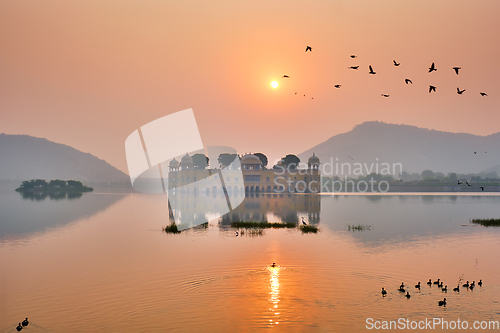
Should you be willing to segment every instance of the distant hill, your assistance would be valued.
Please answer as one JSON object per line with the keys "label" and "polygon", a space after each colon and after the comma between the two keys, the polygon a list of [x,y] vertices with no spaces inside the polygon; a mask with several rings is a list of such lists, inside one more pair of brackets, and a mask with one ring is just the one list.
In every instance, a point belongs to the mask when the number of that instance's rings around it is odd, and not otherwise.
{"label": "distant hill", "polygon": [[55,179],[87,181],[125,181],[130,179],[126,174],[102,160],[88,153],[84,153],[66,145],[52,142],[42,138],[38,138],[25,135],[12,135],[0,134],[0,179],[7,180],[26,180],[39,178],[48,180]]}
{"label": "distant hill", "polygon": [[300,154],[299,157],[303,163],[314,153],[318,156],[323,164],[333,159],[333,166],[335,174],[335,163],[348,163],[352,164],[357,163],[391,163],[402,163],[404,171],[411,173],[420,173],[424,170],[429,169],[435,172],[479,173],[486,170],[495,171],[500,170],[500,132],[486,136],[479,136],[470,134],[445,132],[405,125],[390,124],[379,122],[366,122],[356,126],[349,132],[336,135],[324,142]]}

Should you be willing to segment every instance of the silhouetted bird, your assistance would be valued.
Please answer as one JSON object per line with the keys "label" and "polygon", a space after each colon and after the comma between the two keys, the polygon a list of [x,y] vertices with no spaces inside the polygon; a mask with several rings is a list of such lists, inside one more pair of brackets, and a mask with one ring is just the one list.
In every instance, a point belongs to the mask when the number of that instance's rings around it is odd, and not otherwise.
{"label": "silhouetted bird", "polygon": [[340,88],[342,86],[338,84],[333,87],[337,88]]}
{"label": "silhouetted bird", "polygon": [[291,78],[287,75],[283,75],[283,78]]}
{"label": "silhouetted bird", "polygon": [[239,234],[237,230],[236,232],[236,236],[237,238]]}
{"label": "silhouetted bird", "polygon": [[420,283],[419,281],[417,285],[415,285],[415,289],[416,288],[420,289],[421,287]]}
{"label": "silhouetted bird", "polygon": [[459,73],[459,70],[462,68],[458,67],[453,67],[453,68],[458,76]]}
{"label": "silhouetted bird", "polygon": [[358,70],[359,66],[349,66],[351,67],[347,67],[350,69]]}
{"label": "silhouetted bird", "polygon": [[383,287],[381,293],[383,296],[387,295],[387,292]]}
{"label": "silhouetted bird", "polygon": [[475,288],[475,279],[472,284],[469,286],[473,288],[474,286]]}
{"label": "silhouetted bird", "polygon": [[409,299],[411,296],[408,291],[407,294],[404,296]]}
{"label": "silhouetted bird", "polygon": [[443,283],[442,281],[439,285],[438,283],[438,287],[443,288]]}
{"label": "silhouetted bird", "polygon": [[307,46],[305,52],[310,51],[312,52],[312,48],[309,46]]}
{"label": "silhouetted bird", "polygon": [[483,96],[488,96],[486,93],[482,92],[480,92],[480,95]]}
{"label": "silhouetted bird", "polygon": [[462,90],[460,90],[457,86],[457,93],[461,95],[462,93],[463,95],[463,93],[465,90],[466,89]]}
{"label": "silhouetted bird", "polygon": [[404,288],[404,284],[403,281],[400,287],[400,288]]}
{"label": "silhouetted bird", "polygon": [[389,95],[387,94],[381,94],[381,96],[385,97],[389,97]]}
{"label": "silhouetted bird", "polygon": [[467,186],[469,186],[470,188],[471,185],[466,181]]}
{"label": "silhouetted bird", "polygon": [[295,92],[295,95],[297,95],[297,92]]}
{"label": "silhouetted bird", "polygon": [[435,67],[434,61],[429,69],[429,73],[431,73],[433,71],[437,71],[437,69]]}
{"label": "silhouetted bird", "polygon": [[442,287],[442,291],[444,292],[447,292],[447,287],[446,285],[443,289]]}
{"label": "silhouetted bird", "polygon": [[400,64],[401,63],[397,63],[394,59],[393,62],[395,66],[399,66]]}
{"label": "silhouetted bird", "polygon": [[23,327],[20,322],[19,324],[16,328],[17,331],[21,331],[23,328]]}
{"label": "silhouetted bird", "polygon": [[440,281],[440,279],[437,279],[437,281],[434,281],[433,284],[439,285]]}
{"label": "silhouetted bird", "polygon": [[272,267],[276,267],[276,264],[274,263],[270,266]]}
{"label": "silhouetted bird", "polygon": [[402,287],[401,287],[397,290],[401,292],[406,292],[406,290]]}
{"label": "silhouetted bird", "polygon": [[28,326],[29,322],[27,316],[23,322],[22,321],[22,326]]}
{"label": "silhouetted bird", "polygon": [[464,182],[459,181],[458,180],[458,185],[460,185]]}
{"label": "silhouetted bird", "polygon": [[369,65],[369,71],[370,69],[369,74],[376,74],[376,72],[374,72],[371,65]]}
{"label": "silhouetted bird", "polygon": [[484,191],[484,187],[480,186],[482,187],[480,187],[482,191]]}
{"label": "silhouetted bird", "polygon": [[459,285],[457,285],[457,287],[453,289],[453,291],[458,292],[459,292]]}
{"label": "silhouetted bird", "polygon": [[306,222],[305,222],[303,217],[302,216],[302,221],[303,225],[307,225]]}
{"label": "silhouetted bird", "polygon": [[446,306],[446,298],[444,298],[443,301],[439,301],[438,304],[440,306]]}
{"label": "silhouetted bird", "polygon": [[428,280],[427,285],[431,286],[432,285],[432,281],[430,278],[429,281]]}
{"label": "silhouetted bird", "polygon": [[432,91],[436,92],[436,87],[431,85],[429,87],[429,93],[433,92]]}
{"label": "silhouetted bird", "polygon": [[405,83],[408,84],[408,83],[412,84],[412,81],[409,79],[405,79]]}
{"label": "silhouetted bird", "polygon": [[482,284],[482,280],[481,279],[478,283],[479,286],[481,287],[483,283]]}
{"label": "silhouetted bird", "polygon": [[358,56],[354,55],[350,55],[351,58],[356,58]]}
{"label": "silhouetted bird", "polygon": [[463,284],[463,287],[468,288],[469,288],[469,282],[468,280],[466,284]]}

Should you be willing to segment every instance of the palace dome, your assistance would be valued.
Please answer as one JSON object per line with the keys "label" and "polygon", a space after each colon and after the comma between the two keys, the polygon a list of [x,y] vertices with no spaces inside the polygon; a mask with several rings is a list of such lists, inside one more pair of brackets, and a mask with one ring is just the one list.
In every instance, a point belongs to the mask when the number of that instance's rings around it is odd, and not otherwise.
{"label": "palace dome", "polygon": [[179,167],[179,163],[175,158],[173,159],[169,162],[169,167],[172,168],[177,168]]}
{"label": "palace dome", "polygon": [[181,159],[181,164],[193,164],[193,160],[191,156],[189,156],[186,152],[186,156],[185,154]]}
{"label": "palace dome", "polygon": [[254,164],[262,165],[262,161],[256,156],[252,154],[247,154],[241,158],[241,165],[256,165]]}
{"label": "palace dome", "polygon": [[320,160],[315,154],[314,152],[313,154],[308,160],[308,164],[312,164],[310,165],[316,164],[320,164]]}

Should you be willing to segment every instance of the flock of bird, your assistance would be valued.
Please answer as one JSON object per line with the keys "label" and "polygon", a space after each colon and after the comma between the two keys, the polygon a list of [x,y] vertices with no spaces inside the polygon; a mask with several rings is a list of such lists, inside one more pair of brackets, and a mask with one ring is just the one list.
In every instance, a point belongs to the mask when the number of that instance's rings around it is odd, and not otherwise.
{"label": "flock of bird", "polygon": [[[443,288],[443,282],[438,279],[435,281],[433,283],[431,278],[427,283],[430,288],[433,284],[441,288],[441,291],[447,293],[448,289],[446,285]],[[411,299],[410,291],[406,290],[403,281],[398,290],[401,293],[407,293],[404,295],[407,299]],[[470,285],[468,280],[462,287],[468,290],[473,290],[476,286],[474,280]],[[438,306],[446,306],[446,298],[438,302]],[[453,288],[453,291],[459,293],[460,291],[460,280],[456,288]],[[381,293],[384,298],[387,294],[387,291],[382,287]],[[415,285],[415,289],[420,290],[421,288],[421,282],[417,282],[419,284]],[[477,286],[482,287],[483,283],[480,279]]]}
{"label": "flock of bird", "polygon": [[[434,61],[429,68],[428,73],[433,73],[431,72],[437,71]],[[436,92],[436,86],[429,85],[428,93]],[[376,73],[370,64],[369,66],[369,70],[368,74],[375,75]],[[457,94],[462,95],[466,89],[461,89],[457,86]],[[455,71],[456,75],[459,75],[459,71],[461,70],[461,67],[453,67],[452,69]],[[360,66],[356,65],[347,67],[352,70],[358,70]],[[312,46],[306,46],[305,52],[312,52]],[[397,67],[402,64],[393,59],[393,64]],[[410,78],[406,78],[405,81],[406,84],[413,84]],[[289,79],[291,76],[285,74],[281,77],[284,78]],[[387,98],[391,95],[382,93],[381,96]],[[337,84],[333,86],[336,88],[341,88],[343,85]],[[479,94],[484,97],[484,96],[488,96],[485,92],[480,92]],[[357,56],[353,54],[349,56],[352,58],[357,58]],[[297,92],[294,93],[297,95]],[[306,96],[304,93],[304,97]]]}
{"label": "flock of bird", "polygon": [[28,326],[29,324],[28,318],[24,318],[26,319],[19,323],[19,324],[16,328],[17,331],[21,331],[24,327]]}

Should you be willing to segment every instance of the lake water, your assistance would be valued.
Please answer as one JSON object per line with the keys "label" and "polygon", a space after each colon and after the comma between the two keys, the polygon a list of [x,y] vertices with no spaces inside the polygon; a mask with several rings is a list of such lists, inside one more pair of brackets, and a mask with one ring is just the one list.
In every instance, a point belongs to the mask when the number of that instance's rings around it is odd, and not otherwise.
{"label": "lake water", "polygon": [[[192,229],[177,235],[163,233],[162,229],[168,222],[168,204],[163,195],[88,193],[78,198],[65,199],[57,198],[23,198],[19,193],[2,191],[0,195],[0,332],[13,332],[17,323],[29,316],[29,331],[112,332],[173,331],[218,332],[282,331],[287,332],[366,332],[366,318],[391,321],[401,318],[418,321],[436,317],[451,321],[500,321],[500,229],[469,225],[469,218],[500,218],[500,195],[397,195],[263,195],[246,198],[243,204],[221,222],[213,221],[206,227]],[[321,229],[318,234],[302,234],[299,230],[269,229],[259,236],[245,235],[236,237],[235,230],[226,225],[231,218],[252,221],[299,221],[303,218]],[[484,285],[471,290],[451,291],[458,283],[483,279]],[[428,288],[426,281],[439,278],[451,289],[445,294],[435,284]],[[403,280],[412,298],[407,299],[397,290]],[[365,225],[365,230],[349,231],[347,225]],[[437,305],[445,296],[448,302],[446,308]],[[412,287],[419,281],[423,284],[420,291]],[[383,286],[389,293],[383,298],[380,291]],[[275,261],[277,268],[269,267]]]}

